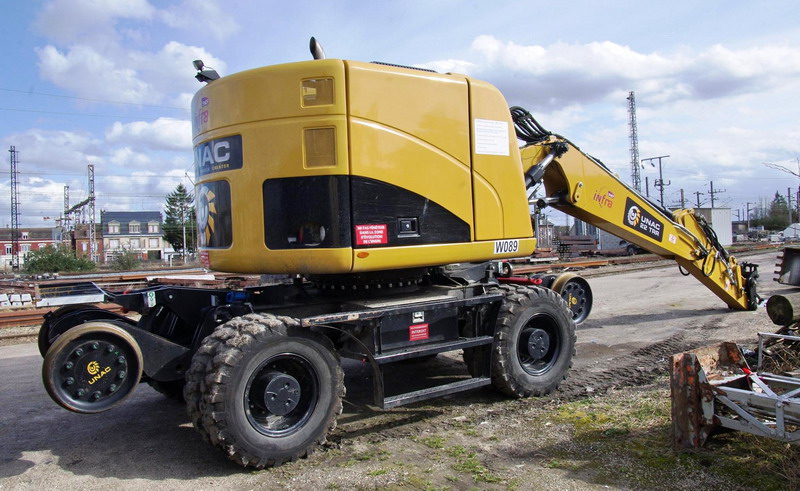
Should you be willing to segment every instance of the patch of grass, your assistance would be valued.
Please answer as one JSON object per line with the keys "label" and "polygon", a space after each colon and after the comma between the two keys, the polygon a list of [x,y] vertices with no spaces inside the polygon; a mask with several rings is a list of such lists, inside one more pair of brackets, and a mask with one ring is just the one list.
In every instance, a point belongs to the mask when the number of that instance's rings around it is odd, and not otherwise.
{"label": "patch of grass", "polygon": [[559,406],[549,419],[573,435],[569,444],[557,443],[546,451],[549,459],[542,463],[545,467],[563,469],[591,475],[594,483],[638,489],[665,489],[669,487],[772,489],[800,489],[800,449],[784,443],[743,433],[734,432],[715,436],[701,449],[685,452],[673,450],[669,391],[663,379],[656,388],[633,391],[624,391],[597,398],[573,402]]}
{"label": "patch of grass", "polygon": [[623,436],[629,434],[630,430],[626,428],[610,428],[603,431],[602,435],[606,437],[614,437]]}
{"label": "patch of grass", "polygon": [[447,448],[446,453],[457,460],[452,466],[453,470],[470,474],[472,478],[475,482],[490,483],[498,483],[503,480],[493,473],[480,462],[475,452],[471,452],[462,446],[455,446]]}
{"label": "patch of grass", "polygon": [[386,469],[377,469],[367,473],[367,475],[372,476],[379,476],[388,473],[388,470]]}
{"label": "patch of grass", "polygon": [[[699,467],[718,474],[729,476],[745,486],[764,489],[777,489],[781,488],[796,489],[800,488],[800,449],[796,446],[774,440],[743,433],[731,433],[713,438],[704,448],[698,451],[684,454],[684,458]],[[717,458],[721,454],[723,458]]]}
{"label": "patch of grass", "polygon": [[387,450],[381,449],[371,449],[366,451],[355,453],[352,457],[345,461],[338,464],[341,467],[350,467],[355,465],[360,462],[364,462],[376,459],[383,461],[387,460],[391,454]]}
{"label": "patch of grass", "polygon": [[458,445],[450,447],[448,447],[446,451],[446,453],[452,457],[457,458],[459,458],[466,454],[467,452],[466,448],[462,446]]}
{"label": "patch of grass", "polygon": [[406,485],[412,489],[418,489],[426,491],[434,491],[438,488],[434,487],[434,486],[432,481],[415,475],[406,475],[403,480],[402,483]]}
{"label": "patch of grass", "polygon": [[555,421],[559,423],[565,423],[573,425],[578,436],[584,436],[588,433],[593,432],[611,421],[611,417],[600,408],[599,410],[585,410],[576,405],[568,404],[559,408],[555,416]]}
{"label": "patch of grass", "polygon": [[386,460],[390,456],[390,452],[386,450],[382,449],[374,449],[363,452],[355,453],[354,458],[359,461],[368,461],[374,458],[381,460]]}
{"label": "patch of grass", "polygon": [[479,435],[478,431],[474,428],[470,428],[465,430],[464,430],[463,434],[466,436],[475,437],[479,436]]}
{"label": "patch of grass", "polygon": [[445,438],[442,436],[433,436],[420,438],[417,440],[430,448],[435,449],[440,449],[444,448]]}

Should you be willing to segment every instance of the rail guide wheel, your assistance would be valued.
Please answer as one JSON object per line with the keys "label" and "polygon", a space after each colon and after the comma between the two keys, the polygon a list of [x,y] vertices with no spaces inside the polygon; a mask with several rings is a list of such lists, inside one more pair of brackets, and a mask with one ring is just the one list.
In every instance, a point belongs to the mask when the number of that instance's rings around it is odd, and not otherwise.
{"label": "rail guide wheel", "polygon": [[43,365],[43,382],[50,397],[59,405],[71,411],[88,414],[105,411],[117,405],[130,395],[141,379],[143,364],[142,353],[135,339],[126,331],[120,327],[108,322],[90,322],[63,333],[52,345],[46,353]]}
{"label": "rail guide wheel", "polygon": [[593,304],[593,296],[591,288],[585,279],[573,273],[565,273],[558,276],[551,287],[555,291],[560,294],[567,304],[572,314],[573,321],[577,324],[579,324],[586,320],[591,312]]}

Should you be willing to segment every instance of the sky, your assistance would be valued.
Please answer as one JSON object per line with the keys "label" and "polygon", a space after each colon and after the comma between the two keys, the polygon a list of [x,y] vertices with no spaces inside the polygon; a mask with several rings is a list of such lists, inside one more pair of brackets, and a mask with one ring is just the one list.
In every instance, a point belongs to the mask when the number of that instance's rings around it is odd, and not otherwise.
{"label": "sky", "polygon": [[[763,164],[772,163],[800,174],[800,29],[796,1],[674,1],[668,2],[564,0],[559,2],[440,0],[329,1],[215,0],[7,0],[0,4],[4,26],[0,31],[4,75],[0,85],[0,143],[5,151],[14,146],[17,152],[20,225],[28,227],[53,226],[64,207],[64,187],[69,185],[69,203],[75,204],[88,197],[88,165],[94,165],[97,210],[122,211],[163,210],[165,195],[181,183],[192,189],[193,170],[189,102],[201,85],[194,78],[193,59],[200,59],[223,75],[271,64],[309,60],[308,39],[315,35],[329,58],[387,62],[466,74],[497,85],[510,104],[526,107],[546,129],[565,136],[630,182],[631,166],[627,95],[635,91],[640,159],[669,154],[662,162],[665,206],[677,205],[682,188],[689,205],[709,206],[712,181],[716,206],[731,207],[734,218],[781,193],[800,191],[799,177]],[[10,153],[6,151],[0,170],[0,226],[10,225]],[[642,183],[649,182],[652,197],[659,169],[648,166],[641,170]]]}

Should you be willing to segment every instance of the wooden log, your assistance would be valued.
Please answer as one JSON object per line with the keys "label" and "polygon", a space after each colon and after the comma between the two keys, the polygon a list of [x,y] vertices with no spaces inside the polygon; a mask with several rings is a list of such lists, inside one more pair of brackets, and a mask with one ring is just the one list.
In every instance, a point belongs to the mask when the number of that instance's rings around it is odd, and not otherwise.
{"label": "wooden log", "polygon": [[767,302],[766,306],[768,315],[774,324],[784,326],[800,321],[800,293],[792,293],[783,295],[772,295]]}

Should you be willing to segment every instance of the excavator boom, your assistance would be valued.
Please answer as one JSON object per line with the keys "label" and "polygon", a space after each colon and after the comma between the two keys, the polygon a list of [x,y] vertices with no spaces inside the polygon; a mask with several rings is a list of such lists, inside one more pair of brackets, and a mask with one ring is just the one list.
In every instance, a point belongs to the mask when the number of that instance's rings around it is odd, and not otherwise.
{"label": "excavator boom", "polygon": [[724,301],[730,308],[738,310],[753,310],[758,306],[757,283],[757,265],[742,263],[728,253],[718,241],[715,233],[702,216],[696,215],[692,209],[681,209],[671,212],[651,202],[625,183],[598,160],[584,153],[565,138],[543,131],[527,112],[513,107],[512,112],[519,137],[529,142],[520,150],[530,196],[538,184],[543,184],[547,196],[537,202],[539,206],[550,206],[622,238],[662,257],[675,260],[687,275],[692,275]]}

